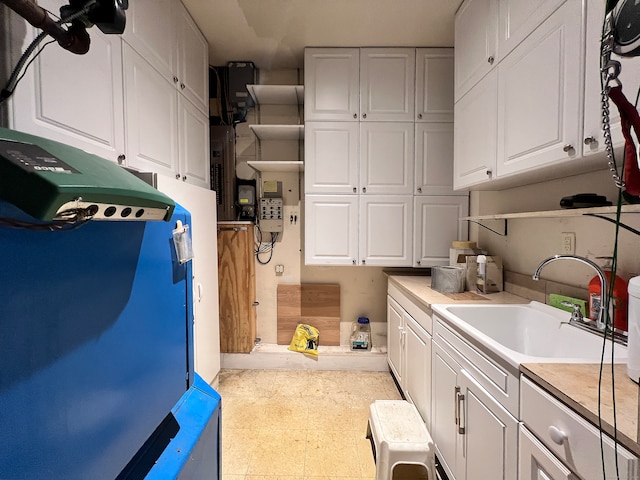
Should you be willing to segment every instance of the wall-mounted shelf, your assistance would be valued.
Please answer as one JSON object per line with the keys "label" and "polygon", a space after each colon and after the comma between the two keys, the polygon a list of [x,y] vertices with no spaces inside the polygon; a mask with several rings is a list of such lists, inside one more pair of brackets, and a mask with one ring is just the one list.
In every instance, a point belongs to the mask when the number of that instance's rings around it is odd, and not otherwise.
{"label": "wall-mounted shelf", "polygon": [[304,98],[304,86],[300,85],[247,85],[248,91],[257,105],[299,105],[303,104]]}
{"label": "wall-mounted shelf", "polygon": [[268,125],[256,124],[254,125],[249,125],[249,127],[254,133],[259,140],[293,140],[298,141],[304,139],[304,125]]}
{"label": "wall-mounted shelf", "polygon": [[[569,209],[531,212],[511,213],[481,215],[462,217],[459,219],[475,223],[482,227],[495,233],[503,236],[507,236],[507,219],[514,219],[541,218],[566,218],[584,216],[591,216],[615,223],[615,219],[603,215],[615,215],[617,211],[617,206],[609,206],[607,207],[600,207]],[[502,220],[504,224],[503,232],[499,232],[479,222],[484,220]],[[640,213],[640,205],[623,205],[621,208],[621,213]],[[620,227],[639,235],[639,231],[620,222]]]}
{"label": "wall-mounted shelf", "polygon": [[298,173],[304,171],[304,163],[301,161],[250,161],[246,163],[255,170],[261,172],[269,172],[286,173],[291,172]]}

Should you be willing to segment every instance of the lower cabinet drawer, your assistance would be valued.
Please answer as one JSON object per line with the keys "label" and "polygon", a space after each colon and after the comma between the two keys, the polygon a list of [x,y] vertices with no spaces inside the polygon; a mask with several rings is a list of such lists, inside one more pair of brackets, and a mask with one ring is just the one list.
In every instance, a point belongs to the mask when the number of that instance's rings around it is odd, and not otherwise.
{"label": "lower cabinet drawer", "polygon": [[560,462],[543,444],[538,441],[532,433],[528,431],[524,425],[520,423],[519,440],[519,463],[518,467],[519,475],[519,480],[545,479],[560,480],[575,480],[576,478],[567,467]]}
{"label": "lower cabinet drawer", "polygon": [[[529,430],[552,452],[573,471],[585,480],[602,480],[603,475],[600,433],[597,428],[529,380],[523,377],[521,381],[521,419]],[[638,479],[638,458],[618,444],[617,451],[620,479]],[[614,440],[603,433],[602,450],[604,457],[607,478],[616,478]]]}

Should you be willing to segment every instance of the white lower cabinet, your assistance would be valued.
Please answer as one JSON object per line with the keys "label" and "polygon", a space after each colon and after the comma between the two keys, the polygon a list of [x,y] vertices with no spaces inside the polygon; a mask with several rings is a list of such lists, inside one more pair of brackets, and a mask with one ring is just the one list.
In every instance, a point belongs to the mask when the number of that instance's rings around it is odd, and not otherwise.
{"label": "white lower cabinet", "polygon": [[[536,479],[545,477],[530,476],[530,473],[551,463],[564,465],[573,475],[568,477],[554,476],[548,478],[580,478],[584,480],[598,480],[605,478],[636,479],[640,473],[638,457],[621,446],[615,446],[613,439],[606,434],[601,434],[597,428],[529,380],[524,376],[521,381],[521,419],[523,423],[521,435],[533,434],[539,441],[534,443],[535,449],[533,454],[528,450],[532,447],[524,443],[520,450],[521,473],[520,480]],[[539,458],[543,456],[549,457],[545,465]],[[619,472],[619,478],[616,474],[616,464]],[[540,462],[542,466],[538,467],[536,462]],[[532,456],[535,456],[535,460],[529,460]],[[605,471],[603,473],[603,458]]]}
{"label": "white lower cabinet", "polygon": [[432,319],[422,306],[411,300],[394,285],[389,285],[387,300],[387,338],[388,360],[389,366],[408,401],[414,404],[429,430],[431,423],[431,395]]}
{"label": "white lower cabinet", "polygon": [[524,425],[520,425],[519,440],[519,480],[574,480],[577,478],[541,443],[536,438]]}
{"label": "white lower cabinet", "polygon": [[517,480],[517,448],[518,422],[506,405],[501,404],[491,390],[497,385],[491,378],[502,378],[500,389],[504,390],[507,405],[517,401],[517,374],[507,371],[464,340],[435,317],[432,351],[432,414],[431,433],[439,460],[450,480]]}

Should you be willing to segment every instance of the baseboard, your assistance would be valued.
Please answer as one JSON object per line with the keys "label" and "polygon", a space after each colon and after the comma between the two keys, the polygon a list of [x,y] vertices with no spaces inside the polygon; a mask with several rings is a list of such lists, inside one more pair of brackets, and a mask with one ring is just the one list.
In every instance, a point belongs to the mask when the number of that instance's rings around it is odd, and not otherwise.
{"label": "baseboard", "polygon": [[226,369],[264,369],[287,370],[335,370],[370,371],[388,371],[387,354],[386,349],[375,348],[371,351],[353,351],[347,346],[319,346],[318,351],[318,358],[298,352],[289,351],[287,345],[259,344],[248,354],[225,353],[221,355],[221,368]]}

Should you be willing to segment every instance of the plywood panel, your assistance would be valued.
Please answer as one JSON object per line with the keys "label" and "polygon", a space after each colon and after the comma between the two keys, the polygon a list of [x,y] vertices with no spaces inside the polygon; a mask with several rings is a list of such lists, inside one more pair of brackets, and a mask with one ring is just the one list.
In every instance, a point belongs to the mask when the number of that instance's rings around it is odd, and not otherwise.
{"label": "plywood panel", "polygon": [[253,254],[254,242],[253,226],[249,221],[241,224],[235,223],[218,223],[218,258],[219,292],[220,340],[220,349],[222,353],[249,353],[253,348],[256,336],[256,310],[254,304],[256,297],[255,274],[255,263]]}
{"label": "plywood panel", "polygon": [[319,330],[319,345],[335,346],[340,345],[340,285],[336,284],[279,284],[277,296],[277,343],[281,345],[289,345],[296,327],[300,323],[309,324]]}

